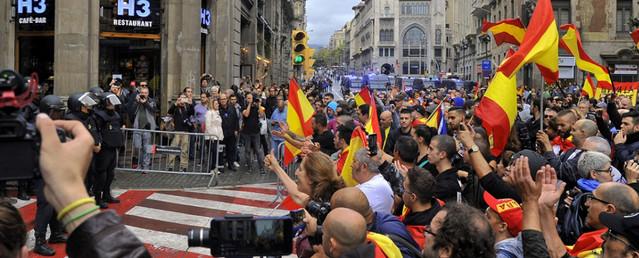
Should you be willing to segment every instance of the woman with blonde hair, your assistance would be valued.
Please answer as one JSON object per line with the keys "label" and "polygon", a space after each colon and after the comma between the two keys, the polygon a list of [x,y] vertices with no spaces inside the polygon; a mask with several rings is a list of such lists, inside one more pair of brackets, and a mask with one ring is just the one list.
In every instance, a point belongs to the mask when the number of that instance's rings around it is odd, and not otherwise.
{"label": "woman with blonde hair", "polygon": [[[218,148],[219,142],[223,140],[224,136],[222,128],[222,119],[219,112],[219,103],[218,99],[214,99],[209,101],[209,110],[206,112],[205,125],[206,123],[205,130],[206,135],[205,138],[209,144],[210,150],[209,152],[210,154],[209,170],[215,170],[218,166]],[[218,174],[222,172],[224,171],[218,171]]]}
{"label": "woman with blonde hair", "polygon": [[277,160],[272,153],[265,157],[265,166],[276,174],[283,183],[294,202],[303,207],[310,201],[321,202],[329,202],[333,193],[344,187],[344,182],[338,174],[335,165],[332,161],[329,156],[321,152],[311,152],[303,158],[299,167],[296,171],[297,183],[287,175],[287,174],[280,166]]}

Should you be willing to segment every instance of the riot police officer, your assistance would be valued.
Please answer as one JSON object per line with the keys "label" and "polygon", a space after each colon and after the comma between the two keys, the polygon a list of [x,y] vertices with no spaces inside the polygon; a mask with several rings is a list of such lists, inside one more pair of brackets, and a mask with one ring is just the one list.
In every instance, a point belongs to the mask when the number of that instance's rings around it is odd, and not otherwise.
{"label": "riot police officer", "polygon": [[111,188],[111,184],[114,178],[114,171],[116,163],[117,152],[118,148],[122,147],[124,143],[123,133],[121,129],[123,124],[123,119],[116,110],[116,106],[121,104],[118,97],[112,93],[102,93],[98,95],[100,101],[98,108],[94,111],[95,115],[97,126],[101,136],[101,143],[100,150],[96,156],[95,165],[96,172],[95,179],[94,194],[97,204],[103,209],[107,208],[107,203],[119,203],[120,201],[112,196],[110,192]]}
{"label": "riot police officer", "polygon": [[[101,145],[101,137],[96,120],[92,113],[92,109],[99,101],[96,94],[89,92],[84,93],[76,93],[69,96],[67,103],[68,111],[63,119],[68,120],[73,120],[82,122],[85,127],[86,127],[93,137],[95,143],[94,148],[94,152],[95,154],[99,153]],[[91,195],[93,195],[93,188],[95,180],[95,162],[96,156],[93,156],[85,181],[87,192]]]}
{"label": "riot police officer", "polygon": [[[63,232],[63,227],[57,219],[56,213],[53,207],[47,201],[44,192],[44,182],[41,177],[34,180],[37,198],[37,206],[34,230],[35,242],[34,252],[44,256],[51,256],[55,255],[55,250],[48,246],[46,239],[47,226],[51,227],[51,234],[48,243],[64,243],[67,239]],[[48,95],[41,99],[39,108],[41,113],[48,114],[52,119],[57,120],[62,119],[64,115],[64,104],[58,96],[52,95]]]}

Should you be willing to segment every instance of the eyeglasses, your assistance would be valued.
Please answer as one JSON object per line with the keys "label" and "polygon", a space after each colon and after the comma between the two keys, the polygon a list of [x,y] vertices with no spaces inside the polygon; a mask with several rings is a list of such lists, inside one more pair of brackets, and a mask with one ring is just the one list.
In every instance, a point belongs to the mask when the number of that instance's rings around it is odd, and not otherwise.
{"label": "eyeglasses", "polygon": [[631,244],[627,241],[621,238],[617,235],[612,232],[612,230],[608,230],[607,232],[601,235],[601,238],[605,241],[603,242],[607,241],[614,240],[622,242],[625,245],[629,247],[633,250],[638,250],[639,248],[636,247]]}
{"label": "eyeglasses", "polygon": [[424,235],[429,234],[433,236],[434,237],[435,237],[438,235],[432,231],[431,230],[426,228],[425,230],[424,228]]}
{"label": "eyeglasses", "polygon": [[546,115],[543,117],[548,118],[552,118],[555,116],[550,115]]}
{"label": "eyeglasses", "polygon": [[594,169],[595,172],[600,173],[607,173],[611,175],[612,175],[613,171],[612,166],[611,166],[607,169]]}
{"label": "eyeglasses", "polygon": [[586,194],[587,201],[590,201],[595,200],[605,204],[611,204],[610,202],[600,199],[594,196],[595,195],[591,193],[587,195]]}

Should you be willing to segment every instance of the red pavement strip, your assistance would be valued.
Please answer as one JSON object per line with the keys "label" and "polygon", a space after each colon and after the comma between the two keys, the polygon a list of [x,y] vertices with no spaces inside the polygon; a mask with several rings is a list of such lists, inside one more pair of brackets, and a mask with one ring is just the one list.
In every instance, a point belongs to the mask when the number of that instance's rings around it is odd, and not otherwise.
{"label": "red pavement strip", "polygon": [[[122,203],[116,204],[110,204],[109,208],[117,212],[121,216],[129,210],[141,202],[155,192],[153,191],[127,191],[118,197]],[[188,258],[205,257],[212,257],[172,249],[170,248],[155,246],[149,244],[145,244],[146,249],[151,253],[153,257],[184,257]],[[28,231],[32,229],[35,218],[36,204],[34,203],[20,209],[20,212],[28,228]],[[67,256],[65,251],[66,245],[64,244],[53,244],[49,245],[57,252],[54,258],[63,258]],[[47,257],[38,255],[30,251],[28,256],[34,258]]]}

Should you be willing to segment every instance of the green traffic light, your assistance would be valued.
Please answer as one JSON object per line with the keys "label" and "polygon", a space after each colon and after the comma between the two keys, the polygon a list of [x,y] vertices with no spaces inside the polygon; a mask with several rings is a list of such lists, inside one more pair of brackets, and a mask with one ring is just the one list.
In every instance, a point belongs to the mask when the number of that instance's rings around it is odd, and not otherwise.
{"label": "green traffic light", "polygon": [[296,55],[294,59],[294,63],[296,64],[300,64],[304,62],[304,57],[301,55]]}

